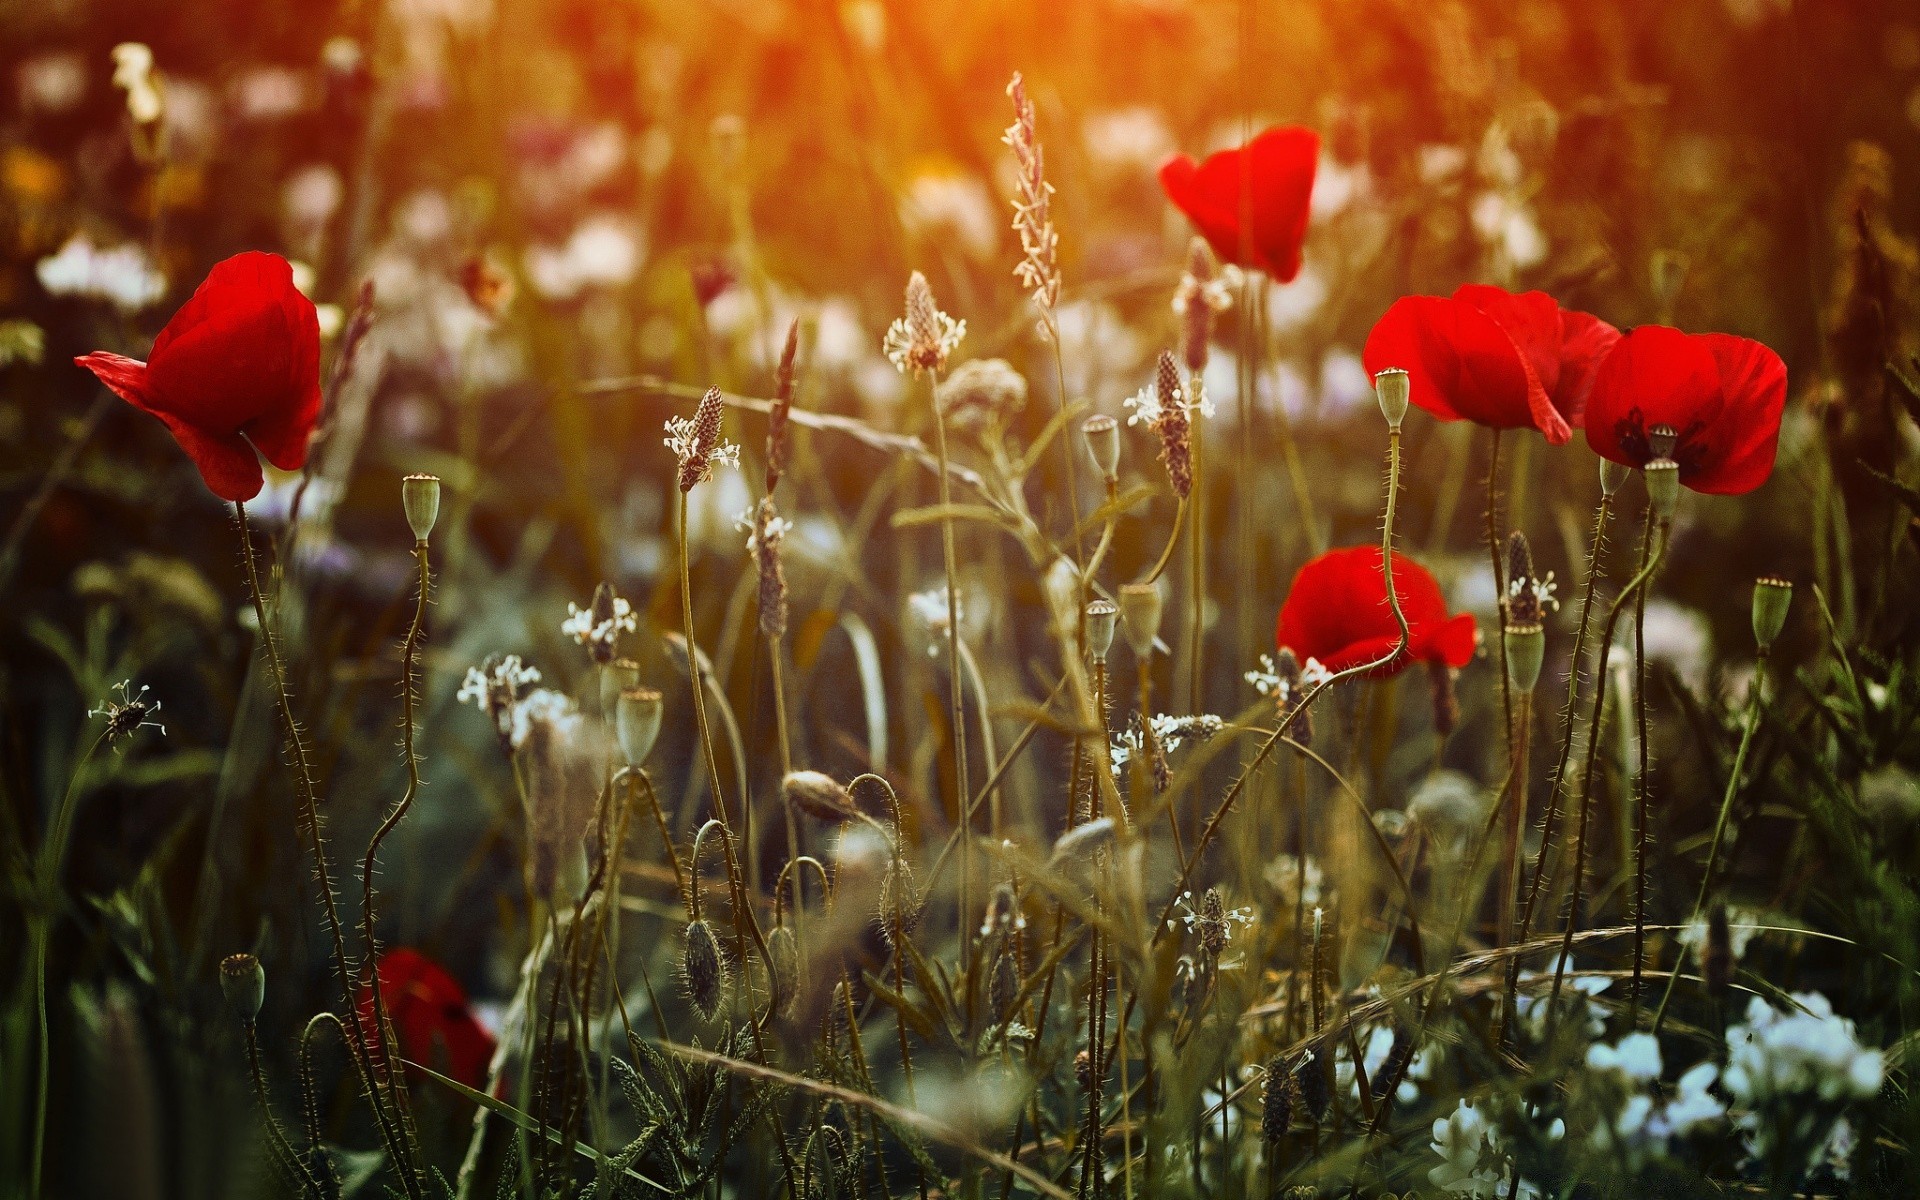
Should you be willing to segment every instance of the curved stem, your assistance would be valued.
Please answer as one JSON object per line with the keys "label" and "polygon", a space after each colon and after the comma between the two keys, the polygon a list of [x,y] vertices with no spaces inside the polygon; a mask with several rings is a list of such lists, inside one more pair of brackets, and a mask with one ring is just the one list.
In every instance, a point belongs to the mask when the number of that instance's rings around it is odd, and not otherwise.
{"label": "curved stem", "polygon": [[1174,520],[1165,546],[1161,555],[1152,569],[1138,581],[1141,585],[1148,585],[1155,583],[1164,572],[1170,561],[1174,549],[1178,542],[1185,521],[1188,504],[1183,497],[1178,501]]}
{"label": "curved stem", "polygon": [[[1768,659],[1763,651],[1758,661],[1742,735],[1723,795],[1712,838],[1700,888],[1689,921],[1689,926],[1700,920],[1709,895],[1733,804],[1738,794],[1742,774],[1749,749],[1758,725],[1759,715],[1763,707],[1765,674]],[[1668,977],[1668,984],[1654,1020],[1652,1032],[1658,1034],[1680,973],[1677,965]]]}
{"label": "curved stem", "polygon": [[321,1197],[325,1195],[319,1180],[315,1177],[303,1159],[293,1149],[272,1110],[259,1052],[255,1024],[251,1019],[244,1022],[247,1055],[252,1082],[268,1136],[269,1147],[282,1163],[282,1169],[299,1182],[303,1195]]}
{"label": "curved stem", "polygon": [[379,970],[375,915],[374,871],[379,848],[408,812],[420,786],[419,760],[415,744],[415,674],[430,586],[429,561],[426,539],[418,539],[413,551],[418,567],[418,594],[415,614],[403,644],[402,667],[402,733],[407,782],[402,798],[377,828],[368,845],[362,864],[362,928],[374,1020],[378,1036],[373,1040],[379,1054],[376,1064],[401,1116],[411,1122],[404,1079],[393,1071],[390,1022]]}
{"label": "curved stem", "polygon": [[412,1167],[414,1156],[390,1107],[391,1102],[375,1072],[368,1050],[369,1036],[359,1010],[340,917],[324,849],[324,836],[309,755],[291,708],[290,694],[277,640],[265,604],[244,503],[235,502],[235,515],[241,542],[243,566],[264,652],[267,656],[284,737],[293,763],[300,822],[304,825],[333,950],[337,979],[346,1007],[351,1037],[348,1042],[391,1160],[407,1166],[399,1173],[409,1200],[424,1200],[424,1190]]}

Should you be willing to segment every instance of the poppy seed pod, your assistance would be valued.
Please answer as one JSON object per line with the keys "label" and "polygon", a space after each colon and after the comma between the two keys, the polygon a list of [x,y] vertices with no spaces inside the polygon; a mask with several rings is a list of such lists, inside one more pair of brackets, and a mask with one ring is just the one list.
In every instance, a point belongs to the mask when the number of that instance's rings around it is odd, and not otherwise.
{"label": "poppy seed pod", "polygon": [[623,692],[641,687],[640,665],[631,658],[619,657],[606,664],[605,668],[600,674],[600,698],[603,712],[610,711],[617,712],[618,701]]}
{"label": "poppy seed pod", "polygon": [[402,484],[403,508],[408,522],[417,540],[423,543],[428,539],[436,523],[440,505],[441,483],[439,477],[429,474],[411,474],[404,477]]}
{"label": "poppy seed pod", "polygon": [[1543,627],[1538,624],[1508,626],[1504,633],[1508,680],[1512,690],[1524,694],[1530,694],[1537,684],[1543,665],[1545,640]]}
{"label": "poppy seed pod", "polygon": [[220,962],[219,973],[221,990],[229,1006],[242,1021],[252,1023],[263,1006],[265,982],[264,971],[256,956],[250,953],[238,953],[227,957]]}
{"label": "poppy seed pod", "polygon": [[1600,483],[1603,496],[1611,497],[1626,479],[1631,469],[1624,464],[1608,459],[1601,459],[1599,466]]}
{"label": "poppy seed pod", "polygon": [[1375,390],[1381,410],[1390,428],[1398,430],[1401,426],[1409,406],[1410,388],[1410,376],[1406,370],[1398,368],[1387,368],[1374,375]]}
{"label": "poppy seed pod", "polygon": [[1121,447],[1118,423],[1113,417],[1105,414],[1097,414],[1090,417],[1083,423],[1082,432],[1090,455],[1107,482],[1117,482]]}
{"label": "poppy seed pod", "polygon": [[1111,602],[1104,599],[1097,599],[1088,603],[1085,609],[1085,625],[1089,652],[1095,661],[1104,661],[1111,647],[1118,619],[1118,608]]}
{"label": "poppy seed pod", "polygon": [[1129,644],[1137,657],[1143,660],[1150,658],[1155,642],[1158,638],[1163,608],[1163,597],[1155,584],[1128,584],[1120,588],[1120,615]]}
{"label": "poppy seed pod", "polygon": [[638,768],[642,765],[653,747],[660,731],[663,713],[662,693],[652,688],[637,687],[623,691],[619,697],[616,709],[616,738],[628,767]]}
{"label": "poppy seed pod", "polygon": [[1793,586],[1790,581],[1776,576],[1763,576],[1756,580],[1752,597],[1752,623],[1757,646],[1763,656],[1769,652],[1772,644],[1784,626],[1791,602]]}
{"label": "poppy seed pod", "polygon": [[1677,507],[1680,485],[1678,464],[1670,459],[1660,458],[1650,462],[1642,469],[1649,502],[1655,517],[1661,520],[1670,520]]}
{"label": "poppy seed pod", "polygon": [[838,824],[851,819],[857,814],[848,792],[840,783],[825,773],[811,770],[789,772],[782,781],[782,795],[789,805],[823,822]]}

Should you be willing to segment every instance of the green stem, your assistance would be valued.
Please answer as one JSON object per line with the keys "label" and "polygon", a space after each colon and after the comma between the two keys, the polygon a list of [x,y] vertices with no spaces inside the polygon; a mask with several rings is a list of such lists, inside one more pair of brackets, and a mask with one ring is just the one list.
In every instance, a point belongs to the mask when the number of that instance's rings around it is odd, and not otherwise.
{"label": "green stem", "polygon": [[968,928],[973,912],[971,900],[972,876],[971,818],[968,809],[969,796],[966,725],[964,714],[959,625],[961,617],[957,589],[957,554],[952,518],[951,484],[945,420],[935,392],[935,376],[926,375],[930,403],[933,408],[939,472],[939,492],[942,509],[941,530],[946,593],[950,715],[954,757],[956,815],[962,823],[959,874],[958,928],[964,962],[972,963],[972,942]]}

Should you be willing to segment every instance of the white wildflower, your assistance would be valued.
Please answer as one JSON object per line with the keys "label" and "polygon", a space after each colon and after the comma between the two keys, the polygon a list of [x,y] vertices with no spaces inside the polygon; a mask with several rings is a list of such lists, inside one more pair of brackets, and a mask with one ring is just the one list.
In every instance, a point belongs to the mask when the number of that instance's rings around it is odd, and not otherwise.
{"label": "white wildflower", "polygon": [[115,64],[113,85],[126,90],[128,112],[135,122],[141,125],[149,125],[159,120],[162,113],[162,99],[154,73],[154,55],[145,43],[127,42],[115,46],[111,53]]}
{"label": "white wildflower", "polygon": [[85,234],[75,234],[54,255],[40,259],[35,272],[43,288],[50,294],[107,301],[128,315],[150,306],[164,296],[167,282],[140,245],[130,242],[107,248],[96,247]]}
{"label": "white wildflower", "polygon": [[520,700],[512,707],[508,740],[514,751],[523,748],[536,726],[544,726],[564,740],[569,739],[581,726],[583,719],[572,699],[564,694],[550,689],[537,688]]}

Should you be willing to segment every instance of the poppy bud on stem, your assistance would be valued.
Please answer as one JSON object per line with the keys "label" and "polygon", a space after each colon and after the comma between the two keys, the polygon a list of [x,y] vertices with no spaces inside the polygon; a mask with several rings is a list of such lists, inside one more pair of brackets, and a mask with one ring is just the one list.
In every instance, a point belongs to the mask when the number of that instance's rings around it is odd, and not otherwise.
{"label": "poppy bud on stem", "polygon": [[1121,450],[1118,423],[1113,417],[1105,414],[1096,414],[1083,422],[1082,431],[1090,455],[1109,485],[1117,483]]}
{"label": "poppy bud on stem", "polygon": [[403,510],[418,543],[426,543],[436,523],[440,505],[441,480],[432,474],[410,474],[403,478],[402,489]]}
{"label": "poppy bud on stem", "polygon": [[1756,580],[1752,596],[1752,623],[1758,652],[1763,658],[1769,654],[1773,643],[1783,628],[1790,608],[1793,586],[1790,581],[1776,576],[1763,576]]}
{"label": "poppy bud on stem", "polygon": [[1382,412],[1390,428],[1399,429],[1408,410],[1410,393],[1410,380],[1407,370],[1391,367],[1376,374],[1374,380],[1377,398]]}
{"label": "poppy bud on stem", "polygon": [[248,1023],[253,1022],[262,1008],[264,1000],[265,976],[258,958],[250,953],[238,953],[223,959],[219,968],[219,981],[224,998],[237,1017]]}

